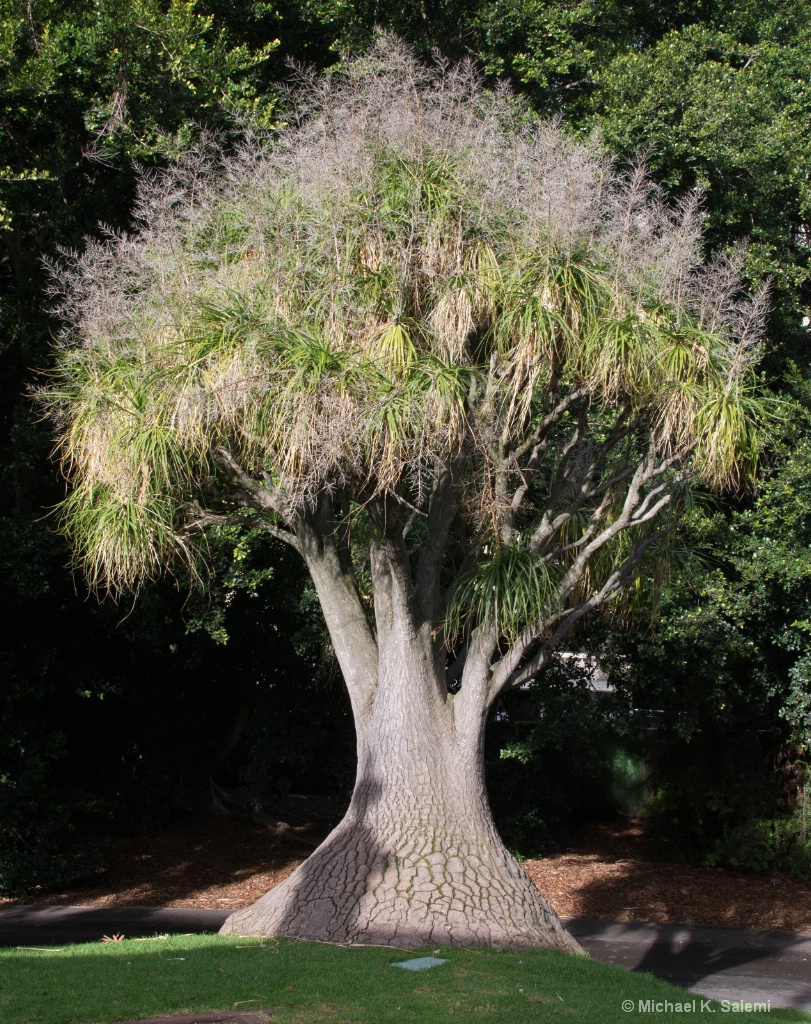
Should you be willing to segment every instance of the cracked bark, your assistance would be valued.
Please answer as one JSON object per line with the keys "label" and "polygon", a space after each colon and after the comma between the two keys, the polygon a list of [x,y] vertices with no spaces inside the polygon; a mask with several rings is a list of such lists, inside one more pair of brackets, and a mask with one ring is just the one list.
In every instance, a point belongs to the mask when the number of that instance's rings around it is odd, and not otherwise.
{"label": "cracked bark", "polygon": [[[376,628],[376,676],[370,688],[367,678],[347,679],[355,715],[359,758],[354,794],[344,819],[317,850],[288,879],[251,906],[229,916],[222,933],[274,935],[348,943],[372,943],[403,947],[431,944],[553,947],[570,953],[580,949],[497,835],[486,794],[483,761],[483,738],[487,709],[486,693],[470,693],[468,701],[450,698],[437,665],[430,625],[415,614],[411,585],[397,541],[387,541],[372,547]],[[351,600],[343,596],[335,565],[311,554],[308,562],[318,561],[314,575],[330,629],[340,621],[342,650],[351,660],[353,643]],[[356,620],[354,627],[359,652],[368,665],[370,640]]]}

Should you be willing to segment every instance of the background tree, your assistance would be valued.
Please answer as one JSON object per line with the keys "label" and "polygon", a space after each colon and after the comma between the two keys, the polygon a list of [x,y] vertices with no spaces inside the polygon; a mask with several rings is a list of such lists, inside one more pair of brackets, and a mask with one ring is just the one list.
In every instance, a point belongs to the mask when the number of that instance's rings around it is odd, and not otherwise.
{"label": "background tree", "polygon": [[347,817],[291,879],[225,925],[230,930],[409,944],[425,941],[576,945],[496,836],[484,790],[482,748],[487,711],[498,696],[532,678],[576,621],[617,595],[678,513],[681,493],[693,475],[719,486],[740,483],[755,468],[762,408],[753,374],[765,310],[763,296],[748,300],[729,260],[698,269],[699,224],[694,200],[669,209],[641,169],[619,175],[602,153],[526,116],[509,97],[486,97],[470,66],[429,72],[391,39],[339,73],[309,82],[286,130],[264,144],[251,137],[233,158],[210,146],[141,185],[138,232],[93,245],[58,269],[66,327],[55,380],[42,395],[60,429],[63,463],[74,484],[62,515],[91,581],[116,587],[136,585],[175,557],[194,564],[194,533],[213,523],[250,522],[298,550],[311,574],[352,703],[358,740],[358,777]]}
{"label": "background tree", "polygon": [[811,690],[808,671],[809,545],[809,513],[807,413],[799,407],[786,437],[776,443],[772,461],[763,473],[757,494],[737,507],[696,507],[681,528],[681,542],[702,553],[701,561],[672,569],[663,587],[653,623],[639,620],[650,615],[650,580],[641,580],[641,598],[630,628],[597,628],[589,639],[598,646],[615,685],[630,707],[658,709],[651,823],[674,855],[758,871],[784,871],[807,878],[811,872],[808,824],[808,754],[811,747]]}
{"label": "background tree", "polygon": [[[90,605],[74,585],[65,540],[56,536],[46,511],[64,496],[64,487],[50,458],[52,442],[48,425],[39,423],[25,391],[47,359],[53,326],[41,256],[54,254],[59,246],[75,246],[102,221],[115,227],[129,223],[135,184],[134,162],[153,167],[192,139],[203,125],[226,133],[236,114],[268,119],[275,99],[262,85],[275,50],[273,35],[256,45],[228,33],[201,4],[136,0],[88,3],[5,0],[0,5],[0,392],[0,641],[4,684],[0,691],[0,717],[4,738],[0,759],[0,890],[19,892],[32,885],[63,884],[89,866],[87,832],[154,823],[187,803],[180,780],[188,768],[171,739],[180,716],[202,752],[218,745],[210,725],[234,718],[241,696],[219,687],[218,720],[210,712],[218,647],[198,632],[194,653],[183,610],[185,598],[164,587],[146,599],[122,629],[120,609]],[[239,598],[229,606],[231,630],[237,634],[251,625],[233,621],[252,606]],[[197,659],[198,715],[191,694],[195,692],[180,669]],[[116,735],[109,749],[98,752],[105,770],[85,760],[90,747]],[[236,544],[214,541],[221,570]]]}
{"label": "background tree", "polygon": [[[751,239],[742,272],[750,282],[768,273],[773,279],[765,368],[772,389],[806,400],[809,297],[808,115],[809,21],[803,3],[772,5],[748,0],[740,3],[629,4],[551,3],[485,4],[471,23],[479,26],[475,47],[488,71],[505,72],[539,109],[559,110],[569,125],[586,134],[598,127],[609,148],[629,158],[646,151],[651,173],[672,199],[700,187],[707,216],[703,243],[705,254],[725,252],[741,236]],[[809,861],[807,838],[804,854],[789,851],[797,820],[787,817],[798,786],[808,754],[807,731],[791,709],[806,705],[811,691],[801,668],[804,648],[796,623],[805,621],[804,514],[797,475],[808,419],[798,410],[791,442],[797,457],[777,446],[762,499],[735,495],[710,508],[697,505],[674,547],[692,546],[704,557],[676,570],[661,592],[663,560],[652,561],[638,590],[634,615],[616,615],[583,631],[575,643],[592,647],[608,665],[607,647],[619,654],[613,675],[630,707],[662,709],[654,827],[668,841],[670,855],[723,857],[724,863],[789,870]],[[758,541],[769,536],[773,554]],[[785,575],[772,570],[784,558]],[[769,521],[760,515],[768,500]]]}

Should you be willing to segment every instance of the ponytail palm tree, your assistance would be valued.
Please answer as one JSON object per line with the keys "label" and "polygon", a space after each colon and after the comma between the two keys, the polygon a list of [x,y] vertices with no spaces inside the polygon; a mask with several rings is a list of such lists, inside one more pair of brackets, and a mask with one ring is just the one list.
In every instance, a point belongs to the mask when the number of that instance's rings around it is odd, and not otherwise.
{"label": "ponytail palm tree", "polygon": [[691,481],[734,488],[753,473],[761,442],[762,403],[753,371],[763,326],[764,298],[744,296],[733,260],[700,266],[700,219],[694,198],[669,208],[641,169],[619,172],[595,142],[574,142],[555,125],[533,121],[507,94],[486,95],[470,66],[425,68],[389,38],[371,53],[307,84],[294,99],[289,125],[267,140],[247,136],[238,152],[226,155],[210,140],[173,169],[142,179],[136,229],[68,257],[55,270],[64,326],[55,373],[43,390],[71,488],[61,514],[91,583],[114,589],[136,586],[178,558],[193,565],[206,527],[223,522],[257,525],[299,551],[312,577],[355,713],[358,777],[345,820],[286,882],[228,920],[224,930],[399,945],[467,943],[577,947],[503,845],[491,820],[483,777],[483,734],[489,710],[498,696],[537,677],[551,653],[584,615],[616,597],[676,519]]}

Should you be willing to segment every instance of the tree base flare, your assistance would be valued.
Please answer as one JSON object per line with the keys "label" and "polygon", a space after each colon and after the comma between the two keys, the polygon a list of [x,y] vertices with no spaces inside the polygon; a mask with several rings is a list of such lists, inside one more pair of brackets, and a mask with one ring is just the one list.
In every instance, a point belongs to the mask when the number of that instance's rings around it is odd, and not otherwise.
{"label": "tree base flare", "polygon": [[310,858],[286,880],[249,907],[235,912],[225,921],[220,934],[263,935],[351,944],[372,944],[406,948],[434,945],[553,948],[566,953],[582,952],[577,942],[564,928],[551,907],[496,837],[479,839],[467,836],[452,844],[420,841],[418,831],[402,830],[398,841],[374,842],[369,828],[353,827],[345,820]]}

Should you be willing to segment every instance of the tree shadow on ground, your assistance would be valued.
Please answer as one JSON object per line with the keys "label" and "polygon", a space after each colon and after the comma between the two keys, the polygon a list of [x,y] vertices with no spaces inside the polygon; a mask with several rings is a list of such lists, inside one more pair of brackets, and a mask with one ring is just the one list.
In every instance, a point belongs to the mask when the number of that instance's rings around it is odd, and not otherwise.
{"label": "tree shadow on ground", "polygon": [[204,907],[237,907],[253,901],[282,880],[307,857],[326,832],[320,823],[314,827],[297,826],[280,838],[267,827],[238,819],[195,816],[180,821],[160,833],[113,840],[104,852],[100,865],[89,877],[63,890],[32,894],[27,902],[33,905],[66,906],[79,904],[100,906],[139,907],[190,905]]}
{"label": "tree shadow on ground", "polygon": [[811,1008],[811,984],[808,967],[811,956],[811,936],[800,933],[766,932],[753,930],[694,928],[683,926],[591,921],[570,922],[571,930],[592,956],[637,973],[648,973],[685,989],[689,988],[719,999],[771,1002],[774,1006]]}

